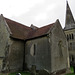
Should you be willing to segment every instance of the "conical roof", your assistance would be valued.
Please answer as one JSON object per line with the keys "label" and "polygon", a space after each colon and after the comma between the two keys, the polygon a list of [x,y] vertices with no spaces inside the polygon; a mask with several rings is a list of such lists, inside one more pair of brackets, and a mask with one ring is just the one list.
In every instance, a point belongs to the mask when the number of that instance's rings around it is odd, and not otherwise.
{"label": "conical roof", "polygon": [[66,15],[65,28],[67,29],[72,28],[75,23],[74,18],[72,14],[71,10],[69,6],[68,1],[67,2],[66,11]]}

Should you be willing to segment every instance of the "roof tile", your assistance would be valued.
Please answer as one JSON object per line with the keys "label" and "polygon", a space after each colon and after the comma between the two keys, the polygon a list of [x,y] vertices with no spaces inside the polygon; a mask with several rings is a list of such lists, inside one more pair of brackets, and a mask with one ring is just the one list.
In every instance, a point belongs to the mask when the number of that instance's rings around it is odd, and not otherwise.
{"label": "roof tile", "polygon": [[43,27],[39,28],[35,30],[34,30],[28,34],[28,39],[31,38],[33,38],[41,36],[47,34],[48,32],[54,24],[55,23],[51,24],[50,24]]}
{"label": "roof tile", "polygon": [[47,34],[48,32],[54,24],[55,23],[47,25],[43,27],[35,29],[33,29],[30,27],[28,27],[24,25],[17,22],[11,20],[7,18],[4,19],[6,20],[8,27],[9,25],[10,30],[12,34],[11,33],[11,37],[24,40],[33,38],[41,36]]}
{"label": "roof tile", "polygon": [[6,18],[5,19],[9,27],[12,34],[11,35],[12,37],[24,40],[25,39],[26,39],[29,32],[33,30],[31,28],[19,23]]}

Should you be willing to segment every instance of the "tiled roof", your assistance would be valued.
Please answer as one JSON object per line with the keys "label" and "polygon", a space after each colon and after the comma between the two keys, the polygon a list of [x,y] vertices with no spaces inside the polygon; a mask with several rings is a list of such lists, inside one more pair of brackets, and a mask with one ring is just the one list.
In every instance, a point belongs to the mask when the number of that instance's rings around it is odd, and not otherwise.
{"label": "tiled roof", "polygon": [[43,27],[39,28],[35,30],[34,30],[28,34],[28,40],[29,38],[33,38],[37,37],[42,36],[48,33],[48,32],[52,27],[54,24],[55,23],[51,24],[50,24]]}
{"label": "tiled roof", "polygon": [[19,23],[6,18],[5,19],[9,27],[12,34],[11,35],[12,37],[24,40],[25,39],[26,39],[29,32],[33,30],[31,28]]}
{"label": "tiled roof", "polygon": [[11,33],[11,37],[18,39],[20,39],[24,40],[33,38],[41,36],[47,34],[48,32],[54,24],[55,23],[47,25],[43,27],[35,29],[33,29],[30,27],[28,27],[24,25],[17,22],[11,20],[7,18],[5,18],[6,22],[9,27],[12,34]]}

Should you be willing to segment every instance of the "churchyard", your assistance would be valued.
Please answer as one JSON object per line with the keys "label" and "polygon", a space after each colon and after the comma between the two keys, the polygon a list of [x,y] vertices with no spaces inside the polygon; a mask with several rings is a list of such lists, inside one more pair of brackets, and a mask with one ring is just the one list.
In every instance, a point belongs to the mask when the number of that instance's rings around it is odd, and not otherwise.
{"label": "churchyard", "polygon": [[[0,73],[0,75],[16,75],[17,73],[21,73],[21,75],[32,75],[28,72],[15,72],[13,73]],[[74,72],[73,67],[71,67],[71,72],[73,73],[65,74],[63,75],[75,75]],[[41,73],[42,71],[38,74],[41,75],[43,75]],[[43,73],[46,74],[46,73],[47,72]],[[36,75],[38,75],[37,73]],[[47,73],[47,75],[48,75],[48,74]]]}
{"label": "churchyard", "polygon": [[[15,73],[0,73],[0,75],[16,75],[18,72],[14,72]],[[20,75],[30,75],[30,73],[28,72],[19,72],[20,73],[22,74]]]}

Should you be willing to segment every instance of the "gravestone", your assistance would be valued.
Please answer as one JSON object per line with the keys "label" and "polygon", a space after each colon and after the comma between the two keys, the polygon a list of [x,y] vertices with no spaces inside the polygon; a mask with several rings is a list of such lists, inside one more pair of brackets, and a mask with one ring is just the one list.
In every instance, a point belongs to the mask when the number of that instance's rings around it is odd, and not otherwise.
{"label": "gravestone", "polygon": [[44,69],[42,70],[40,70],[38,74],[39,75],[50,75],[48,71],[49,70]]}
{"label": "gravestone", "polygon": [[32,65],[31,70],[31,75],[36,75],[36,66],[34,65]]}
{"label": "gravestone", "polygon": [[17,73],[16,75],[21,75],[21,73]]}

